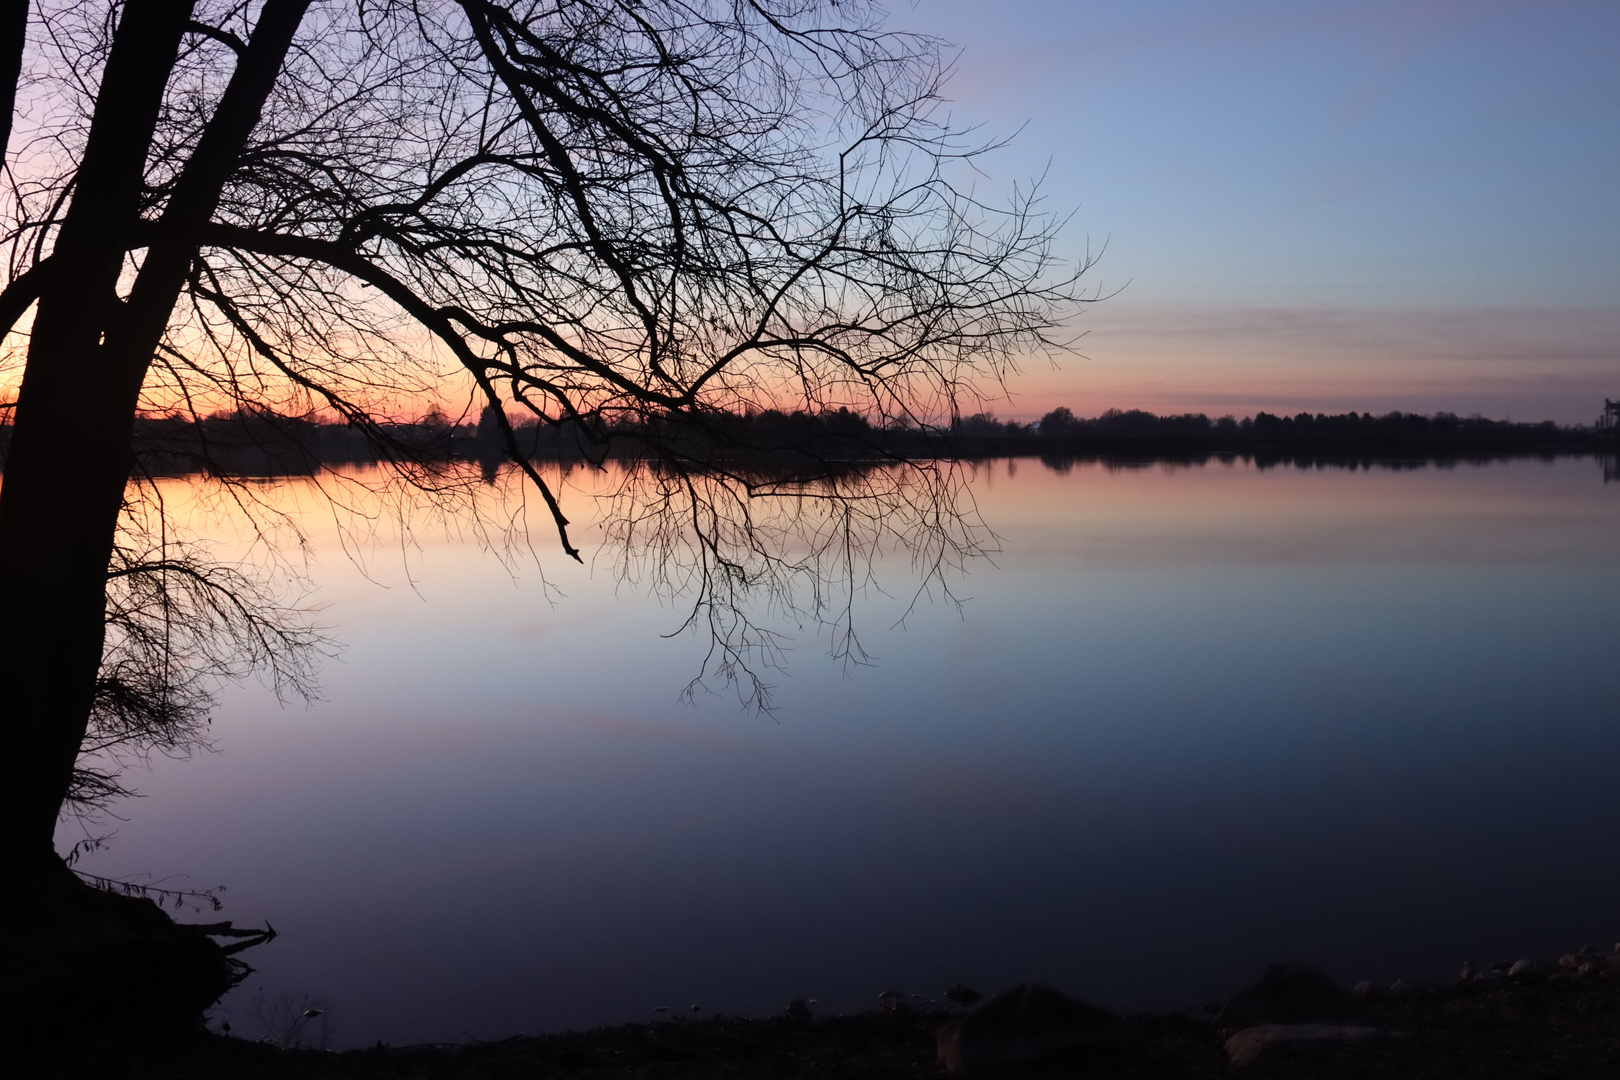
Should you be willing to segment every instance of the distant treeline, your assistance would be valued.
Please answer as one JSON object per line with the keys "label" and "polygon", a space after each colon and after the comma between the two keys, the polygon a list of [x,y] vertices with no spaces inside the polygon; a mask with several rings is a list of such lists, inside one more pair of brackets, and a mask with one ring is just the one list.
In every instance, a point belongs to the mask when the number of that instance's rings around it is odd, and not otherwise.
{"label": "distant treeline", "polygon": [[953,429],[963,444],[1031,441],[1044,447],[1062,447],[1077,453],[1172,455],[1183,452],[1256,455],[1276,453],[1323,455],[1346,454],[1528,454],[1600,452],[1606,444],[1605,436],[1592,427],[1562,426],[1552,422],[1522,423],[1442,412],[1430,415],[1394,411],[1381,415],[1367,413],[1274,415],[1263,411],[1242,420],[1229,416],[1213,419],[1201,413],[1160,416],[1140,410],[1109,410],[1094,419],[1077,418],[1068,408],[1058,408],[1031,425],[1002,422],[985,415],[963,418]]}
{"label": "distant treeline", "polygon": [[[310,474],[324,465],[402,460],[421,462],[476,459],[491,468],[510,453],[512,439],[522,455],[537,460],[657,460],[724,465],[777,473],[807,473],[900,459],[1035,456],[1049,459],[1172,460],[1242,457],[1260,462],[1457,460],[1615,452],[1614,429],[1503,421],[1441,413],[1258,414],[1244,419],[1112,409],[1088,420],[1060,407],[1029,424],[977,413],[940,426],[894,423],[878,425],[847,408],[817,412],[768,410],[745,415],[717,413],[554,424],[519,421],[507,428],[490,409],[476,423],[454,422],[435,412],[419,422],[385,422],[362,426],[263,412],[240,411],[203,417],[147,417],[136,421],[141,468],[156,474],[216,471],[259,476]],[[0,424],[0,455],[9,444],[10,426]]]}

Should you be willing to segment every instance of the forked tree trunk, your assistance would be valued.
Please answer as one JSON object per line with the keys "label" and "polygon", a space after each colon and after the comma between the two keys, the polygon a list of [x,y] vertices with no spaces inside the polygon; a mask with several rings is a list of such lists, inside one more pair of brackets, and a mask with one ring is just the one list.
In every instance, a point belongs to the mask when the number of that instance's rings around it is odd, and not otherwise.
{"label": "forked tree trunk", "polygon": [[52,837],[85,731],[102,649],[106,574],[125,487],[133,464],[131,440],[141,384],[170,318],[208,220],[267,99],[310,0],[267,0],[218,106],[173,188],[126,300],[115,292],[138,214],[144,167],[167,83],[192,10],[192,0],[131,0],[117,28],[68,212],[56,241],[37,308],[0,501],[0,686],[7,687],[0,781],[0,856],[32,867],[56,863]]}
{"label": "forked tree trunk", "polygon": [[85,730],[102,649],[105,576],[123,493],[132,465],[131,437],[138,381],[103,344],[126,312],[115,291],[139,205],[144,169],[165,91],[192,8],[192,0],[135,0],[126,5],[105,67],[86,146],[36,310],[0,497],[0,686],[5,687],[0,774],[0,859],[37,872],[57,863],[51,838]]}

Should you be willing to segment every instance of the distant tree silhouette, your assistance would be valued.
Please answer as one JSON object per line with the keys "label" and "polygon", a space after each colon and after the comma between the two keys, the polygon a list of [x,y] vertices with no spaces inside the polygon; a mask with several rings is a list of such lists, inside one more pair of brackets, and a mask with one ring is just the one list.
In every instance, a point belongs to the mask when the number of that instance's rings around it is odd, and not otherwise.
{"label": "distant tree silhouette", "polygon": [[498,440],[549,508],[562,550],[579,557],[559,498],[521,448],[517,414],[596,447],[609,429],[635,438],[655,465],[644,487],[620,493],[621,537],[695,591],[693,616],[717,641],[717,671],[735,675],[770,640],[741,614],[741,596],[817,572],[815,558],[786,552],[761,525],[760,497],[790,496],[820,555],[849,551],[853,536],[919,539],[937,560],[972,544],[950,525],[952,483],[920,466],[913,479],[848,483],[801,468],[792,483],[728,465],[726,417],[791,407],[846,417],[845,427],[935,424],[1044,338],[1074,294],[1074,273],[1053,270],[1049,226],[1026,196],[992,207],[949,180],[974,150],[934,118],[942,67],[936,41],[882,32],[872,6],[811,0],[332,0],[139,0],[57,3],[0,8],[0,75],[18,117],[9,154],[9,282],[0,296],[0,324],[27,341],[0,501],[0,670],[6,687],[0,857],[47,893],[65,879],[51,839],[106,683],[108,589],[128,487],[142,476],[139,417],[326,413],[365,434],[382,460],[427,492],[453,485],[390,422],[440,405],[446,359],[475,394],[483,441]]}

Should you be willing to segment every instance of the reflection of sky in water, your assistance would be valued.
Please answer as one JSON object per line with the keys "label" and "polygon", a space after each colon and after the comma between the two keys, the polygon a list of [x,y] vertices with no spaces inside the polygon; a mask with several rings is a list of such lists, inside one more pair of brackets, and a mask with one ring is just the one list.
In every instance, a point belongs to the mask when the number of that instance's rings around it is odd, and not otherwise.
{"label": "reflection of sky in water", "polygon": [[427,538],[410,561],[416,593],[385,550],[373,554],[370,584],[317,533],[326,617],[348,645],[316,708],[280,711],[257,689],[231,693],[215,727],[222,753],[155,769],[113,848],[86,863],[99,873],[188,872],[196,884],[228,884],[226,916],[273,921],[285,936],[251,957],[260,970],[229,1002],[242,1032],[256,991],[305,990],[332,1001],[342,1043],[491,1037],[651,1016],[653,1004],[765,1013],[802,994],[835,1008],[865,1007],[891,985],[932,994],[957,979],[989,989],[1034,976],[1113,1006],[1174,1006],[1222,992],[1274,959],[1315,959],[1342,977],[1446,976],[1457,963],[1616,938],[1620,715],[1613,660],[1620,603],[1620,494],[1589,460],[1396,473],[1208,468],[1052,472],[1033,460],[983,468],[973,491],[1005,551],[960,584],[966,612],[924,605],[902,629],[885,629],[903,604],[873,596],[866,643],[879,663],[847,675],[804,639],[778,683],[779,719],[744,716],[725,696],[678,704],[701,643],[659,638],[679,616],[548,556],[546,573],[568,595],[549,607],[532,573],[514,579],[471,543]]}

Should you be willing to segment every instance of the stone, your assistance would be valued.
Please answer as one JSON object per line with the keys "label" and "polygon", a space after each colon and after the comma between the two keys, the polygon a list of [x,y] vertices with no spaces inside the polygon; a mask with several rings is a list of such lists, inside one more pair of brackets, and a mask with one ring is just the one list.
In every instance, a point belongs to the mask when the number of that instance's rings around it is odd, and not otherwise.
{"label": "stone", "polygon": [[786,1011],[786,1016],[791,1019],[800,1020],[809,1020],[813,1014],[806,1000],[801,998],[796,998],[789,1002]]}
{"label": "stone", "polygon": [[979,1006],[973,1013],[940,1029],[937,1041],[938,1063],[951,1073],[960,1073],[981,1067],[1022,1063],[1065,1052],[1119,1049],[1134,1045],[1140,1039],[1134,1027],[1114,1013],[1072,998],[1049,986],[1031,983],[1019,985]]}
{"label": "stone", "polygon": [[1313,1022],[1350,1020],[1359,1018],[1365,1010],[1364,1004],[1319,969],[1302,963],[1274,965],[1252,986],[1229,999],[1215,1017],[1215,1026],[1228,1029],[1243,1028],[1264,1024],[1293,1024]]}
{"label": "stone", "polygon": [[1538,960],[1526,958],[1512,964],[1507,973],[1510,978],[1526,983],[1544,981],[1548,975]]}
{"label": "stone", "polygon": [[962,1006],[970,1007],[982,999],[984,995],[976,989],[963,983],[956,983],[944,990],[944,997]]}
{"label": "stone", "polygon": [[1352,993],[1359,999],[1367,1001],[1375,1000],[1380,994],[1379,988],[1372,981],[1362,981],[1353,986]]}
{"label": "stone", "polygon": [[1233,1065],[1246,1065],[1281,1048],[1302,1049],[1358,1041],[1379,1036],[1381,1032],[1373,1027],[1320,1024],[1267,1024],[1244,1029],[1232,1035],[1225,1041],[1224,1048]]}

